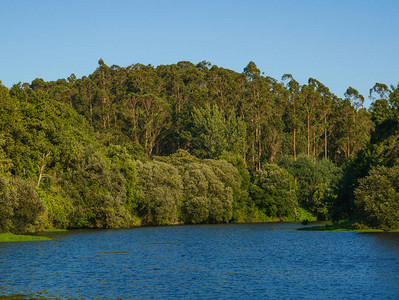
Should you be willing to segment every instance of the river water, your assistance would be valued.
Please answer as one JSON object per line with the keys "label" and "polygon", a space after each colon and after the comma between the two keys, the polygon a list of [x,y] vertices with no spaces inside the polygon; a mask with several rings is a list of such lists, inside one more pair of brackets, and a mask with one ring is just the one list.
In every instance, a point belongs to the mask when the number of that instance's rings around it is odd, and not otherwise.
{"label": "river water", "polygon": [[304,225],[289,223],[265,224],[172,226],[168,227],[144,227],[126,230],[82,230],[53,234],[53,241],[0,243],[0,291],[1,299],[13,298],[82,299],[254,299],[399,299],[399,233],[358,233],[303,231],[294,230]]}

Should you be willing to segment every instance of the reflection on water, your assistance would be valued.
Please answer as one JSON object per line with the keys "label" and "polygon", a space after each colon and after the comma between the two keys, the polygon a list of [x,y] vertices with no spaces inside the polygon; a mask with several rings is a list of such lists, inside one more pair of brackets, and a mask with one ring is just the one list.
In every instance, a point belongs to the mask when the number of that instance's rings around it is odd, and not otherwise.
{"label": "reflection on water", "polygon": [[387,232],[389,233],[367,233],[368,236],[373,237],[376,245],[376,248],[382,251],[394,252],[399,255],[399,233],[391,233]]}
{"label": "reflection on water", "polygon": [[337,232],[296,231],[300,224],[283,223],[279,224],[210,225],[163,227],[146,227],[127,230],[83,230],[54,234],[54,240],[37,242],[0,244],[0,295],[20,299],[22,295],[38,298],[91,298],[126,298],[141,299],[188,298],[192,299],[215,298],[289,298],[326,299],[349,298],[396,298],[399,293],[399,234],[388,234],[382,233],[364,234]]}

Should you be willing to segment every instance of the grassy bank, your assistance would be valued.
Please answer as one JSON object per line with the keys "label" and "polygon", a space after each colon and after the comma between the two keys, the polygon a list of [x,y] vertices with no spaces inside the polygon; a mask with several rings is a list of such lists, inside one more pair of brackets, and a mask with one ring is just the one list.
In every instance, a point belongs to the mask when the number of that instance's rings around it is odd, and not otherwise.
{"label": "grassy bank", "polygon": [[50,228],[46,229],[42,232],[52,232],[50,233],[55,232],[68,232],[68,230],[66,229],[59,229]]}
{"label": "grassy bank", "polygon": [[36,241],[51,240],[50,238],[42,236],[21,235],[18,235],[10,233],[0,233],[0,242],[10,242],[29,241]]}
{"label": "grassy bank", "polygon": [[399,232],[399,229],[394,229],[389,231],[385,231],[380,229],[368,228],[364,228],[360,229],[355,227],[352,222],[348,221],[343,221],[338,223],[319,226],[314,226],[303,228],[298,229],[298,230],[309,231],[327,231],[348,232],[362,232],[366,233],[379,232]]}

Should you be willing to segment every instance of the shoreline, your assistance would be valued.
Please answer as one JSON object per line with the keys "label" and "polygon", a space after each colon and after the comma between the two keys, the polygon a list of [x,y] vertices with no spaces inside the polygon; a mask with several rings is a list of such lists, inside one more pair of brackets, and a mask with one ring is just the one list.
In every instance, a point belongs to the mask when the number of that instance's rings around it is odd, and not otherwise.
{"label": "shoreline", "polygon": [[[399,233],[399,229],[386,230],[370,228],[362,229],[357,229],[352,226],[351,223],[345,222],[340,223],[336,224],[332,224],[327,221],[322,221],[318,222],[317,221],[313,222],[310,222],[308,227],[297,228],[296,230],[303,231],[318,231],[341,232],[368,233]],[[54,233],[61,232],[67,232],[71,230],[88,229],[86,230],[105,229],[103,228],[75,228],[73,229],[46,229],[46,230],[31,234],[22,234],[4,233],[0,233],[0,243],[7,242],[15,242],[38,241],[45,241],[52,240],[50,237],[36,234]],[[117,228],[120,229],[128,229],[144,227],[153,227],[176,226],[180,226],[189,225],[193,226],[198,225],[213,225],[228,224],[232,225],[247,224],[259,224],[288,223],[296,223],[301,224],[301,221],[273,221],[269,222],[244,222],[230,223],[208,224],[181,224],[149,225],[144,225],[134,226],[130,228]]]}

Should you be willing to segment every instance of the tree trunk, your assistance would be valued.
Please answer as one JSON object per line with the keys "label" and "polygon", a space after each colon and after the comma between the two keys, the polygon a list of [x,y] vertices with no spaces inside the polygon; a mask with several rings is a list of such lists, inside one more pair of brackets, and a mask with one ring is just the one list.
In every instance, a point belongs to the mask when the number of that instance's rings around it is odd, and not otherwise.
{"label": "tree trunk", "polygon": [[324,131],[325,138],[324,145],[325,159],[328,159],[328,148],[327,133],[327,125],[326,116],[325,119],[325,133]]}

